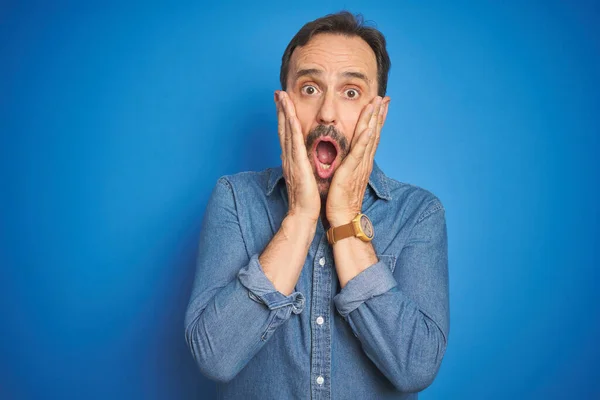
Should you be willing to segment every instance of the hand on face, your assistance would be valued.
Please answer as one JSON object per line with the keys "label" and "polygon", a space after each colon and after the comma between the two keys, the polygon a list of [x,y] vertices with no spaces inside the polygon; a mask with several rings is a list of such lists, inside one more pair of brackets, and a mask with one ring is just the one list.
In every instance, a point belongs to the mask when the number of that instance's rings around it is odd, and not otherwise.
{"label": "hand on face", "polygon": [[329,223],[334,227],[349,223],[361,211],[362,203],[368,181],[372,170],[374,157],[379,142],[381,129],[387,114],[389,98],[385,101],[377,95],[363,110],[356,126],[349,153],[335,172],[329,190],[326,206],[326,213]]}
{"label": "hand on face", "polygon": [[281,157],[282,161],[283,174],[287,185],[289,206],[287,215],[296,215],[302,218],[306,218],[315,223],[320,215],[321,202],[317,185],[307,154],[305,143],[300,124],[296,116],[294,104],[285,91],[275,91],[275,97],[278,119],[278,131],[282,153]]}

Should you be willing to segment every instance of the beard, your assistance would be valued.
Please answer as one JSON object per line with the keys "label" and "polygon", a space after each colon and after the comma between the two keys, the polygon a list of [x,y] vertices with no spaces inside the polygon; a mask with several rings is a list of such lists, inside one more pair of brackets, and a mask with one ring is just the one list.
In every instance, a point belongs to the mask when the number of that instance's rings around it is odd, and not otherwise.
{"label": "beard", "polygon": [[336,159],[339,155],[341,161],[348,155],[349,149],[348,141],[345,136],[338,131],[334,126],[319,125],[311,131],[307,137],[306,142],[307,153],[318,185],[320,195],[322,200],[326,199],[330,185],[334,175],[333,173],[329,178],[322,178],[317,174],[314,162],[315,155],[313,154],[316,149],[313,149],[314,144],[322,137],[329,137],[337,143],[339,150],[339,154],[336,155]]}

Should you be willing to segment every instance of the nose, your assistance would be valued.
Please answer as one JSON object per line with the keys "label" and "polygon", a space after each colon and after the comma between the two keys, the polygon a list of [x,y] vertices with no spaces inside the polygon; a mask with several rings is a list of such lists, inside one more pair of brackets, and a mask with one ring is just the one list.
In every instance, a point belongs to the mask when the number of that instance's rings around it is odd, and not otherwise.
{"label": "nose", "polygon": [[337,123],[337,119],[334,95],[332,92],[327,92],[322,98],[322,102],[319,109],[317,116],[318,123],[322,125],[334,125]]}

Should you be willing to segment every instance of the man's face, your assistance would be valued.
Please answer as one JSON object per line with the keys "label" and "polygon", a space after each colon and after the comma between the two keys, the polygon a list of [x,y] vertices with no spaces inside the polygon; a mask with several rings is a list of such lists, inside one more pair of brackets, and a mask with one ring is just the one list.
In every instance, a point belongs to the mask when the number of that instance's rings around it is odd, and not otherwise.
{"label": "man's face", "polygon": [[326,198],[334,172],[349,152],[360,113],[377,94],[377,65],[374,53],[368,44],[358,36],[350,37],[334,34],[317,34],[306,45],[295,49],[291,57],[287,80],[287,92],[295,107],[307,147],[307,153],[315,175],[321,196]]}

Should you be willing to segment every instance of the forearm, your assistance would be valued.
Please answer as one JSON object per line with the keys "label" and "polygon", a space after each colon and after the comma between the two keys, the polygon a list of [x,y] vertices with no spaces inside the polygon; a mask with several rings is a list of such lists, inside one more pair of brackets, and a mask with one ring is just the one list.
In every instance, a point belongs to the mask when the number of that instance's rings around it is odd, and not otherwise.
{"label": "forearm", "polygon": [[306,259],[308,251],[316,230],[316,222],[309,219],[294,215],[288,215],[284,219],[279,230],[260,256],[259,261],[267,278],[270,280],[278,291],[287,296],[292,293],[297,282]]}
{"label": "forearm", "polygon": [[284,308],[272,310],[259,303],[248,298],[248,291],[237,278],[224,287],[205,305],[199,302],[193,302],[188,309],[187,314],[186,336],[190,350],[200,369],[205,376],[215,381],[226,382],[232,379],[263,346],[272,327],[269,323],[272,313],[279,313],[283,315],[290,312]]}
{"label": "forearm", "polygon": [[[355,334],[359,339],[366,354],[399,390],[407,392],[418,391],[429,385],[436,373],[446,346],[445,338],[435,323],[422,314],[415,303],[399,292],[393,277],[384,262],[379,263],[371,242],[364,242],[357,238],[352,237],[336,242],[333,246],[336,269],[342,290],[354,278],[364,272],[347,287],[344,296],[349,292],[361,293],[366,298],[363,304],[345,316]],[[337,298],[343,303],[344,295]],[[372,265],[374,268],[365,272]]]}
{"label": "forearm", "polygon": [[364,242],[358,238],[354,237],[350,237],[339,241],[333,245],[333,251],[336,269],[341,288],[345,287],[347,282],[378,261],[371,242]]}
{"label": "forearm", "polygon": [[256,253],[249,256],[239,223],[231,182],[225,178],[220,178],[209,199],[202,226],[199,243],[199,251],[193,287],[185,318],[185,333],[188,345],[201,370],[209,378],[223,382],[232,379],[248,362],[272,335],[274,331],[293,315],[302,312],[305,300],[303,295],[297,292],[286,297],[277,290],[263,272]]}
{"label": "forearm", "polygon": [[[196,290],[197,296],[193,296],[186,313],[186,336],[189,347],[202,372],[211,379],[221,382],[226,382],[234,378],[237,374],[259,350],[275,331],[294,314],[300,314],[304,308],[305,298],[299,291],[285,296],[277,290],[263,272],[256,253],[250,259],[247,265],[241,268],[234,279],[222,287],[216,286],[213,290],[207,291]],[[228,264],[221,264],[219,268],[229,268]]]}
{"label": "forearm", "polygon": [[347,319],[351,327],[358,337],[366,354],[399,390],[407,392],[414,392],[422,390],[431,384],[439,369],[447,344],[446,333],[442,331],[440,325],[424,312],[412,301],[405,296],[396,286],[386,293],[368,301],[348,315]]}
{"label": "forearm", "polygon": [[439,201],[434,201],[421,213],[421,217],[412,229],[412,236],[403,246],[398,255],[377,253],[378,262],[364,270],[349,280],[334,300],[338,312],[346,319],[354,333],[359,339],[366,354],[400,391],[411,392],[422,390],[432,382],[440,366],[446,347],[449,330],[449,311],[447,241],[444,213]]}

